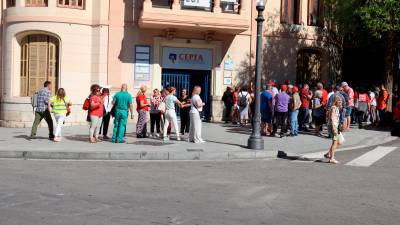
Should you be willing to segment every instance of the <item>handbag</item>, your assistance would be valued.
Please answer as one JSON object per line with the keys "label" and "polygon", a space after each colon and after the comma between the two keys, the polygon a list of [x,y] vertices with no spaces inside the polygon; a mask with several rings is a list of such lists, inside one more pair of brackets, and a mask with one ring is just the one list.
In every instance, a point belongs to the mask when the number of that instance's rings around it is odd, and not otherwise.
{"label": "handbag", "polygon": [[342,132],[339,132],[338,137],[338,142],[339,144],[343,144],[345,141],[345,140],[344,136]]}
{"label": "handbag", "polygon": [[64,103],[66,106],[66,112],[67,110],[66,116],[68,117],[71,113],[71,109],[70,105],[66,103],[65,99],[63,99]]}
{"label": "handbag", "polygon": [[157,110],[158,110],[162,113],[165,113],[166,109],[166,105],[165,102],[162,102],[158,105]]}

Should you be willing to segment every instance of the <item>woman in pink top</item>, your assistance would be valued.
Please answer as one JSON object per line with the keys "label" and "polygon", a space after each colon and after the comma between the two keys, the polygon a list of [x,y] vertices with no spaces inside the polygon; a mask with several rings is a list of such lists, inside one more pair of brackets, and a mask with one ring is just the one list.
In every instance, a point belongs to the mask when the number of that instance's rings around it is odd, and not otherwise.
{"label": "woman in pink top", "polygon": [[93,143],[100,142],[102,141],[98,138],[101,124],[102,124],[102,120],[104,113],[104,102],[103,98],[101,94],[100,86],[96,84],[95,84],[91,86],[90,106],[89,107],[90,123],[89,138],[90,143]]}

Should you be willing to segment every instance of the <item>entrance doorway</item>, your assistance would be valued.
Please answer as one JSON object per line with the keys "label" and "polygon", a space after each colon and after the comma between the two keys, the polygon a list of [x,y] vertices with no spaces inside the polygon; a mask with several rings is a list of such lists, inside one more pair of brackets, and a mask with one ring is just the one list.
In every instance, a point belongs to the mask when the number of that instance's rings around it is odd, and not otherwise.
{"label": "entrance doorway", "polygon": [[[162,69],[162,87],[168,87],[172,86],[176,88],[177,92],[177,97],[180,98],[180,92],[183,88],[188,90],[188,95],[190,96],[194,86],[199,86],[203,89],[200,96],[205,104],[203,109],[204,113],[204,117],[203,119],[207,120],[211,120],[211,102],[210,87],[211,71],[203,70],[191,70],[169,69]],[[178,116],[179,114],[179,110],[177,110]]]}

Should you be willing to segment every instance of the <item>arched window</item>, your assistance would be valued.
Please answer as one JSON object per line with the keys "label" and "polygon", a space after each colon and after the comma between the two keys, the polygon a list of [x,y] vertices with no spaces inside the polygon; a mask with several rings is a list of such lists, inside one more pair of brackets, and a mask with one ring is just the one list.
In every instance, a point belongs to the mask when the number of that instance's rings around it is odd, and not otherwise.
{"label": "arched window", "polygon": [[59,74],[59,43],[58,39],[47,35],[37,34],[39,35],[29,35],[23,38],[21,44],[21,87],[20,96],[32,96],[36,91],[40,89],[45,81],[48,80],[52,82],[53,92],[57,89]]}
{"label": "arched window", "polygon": [[315,85],[316,83],[321,81],[321,64],[322,56],[321,51],[313,49],[303,49],[298,52],[297,63],[297,83],[302,84],[307,83],[311,85]]}

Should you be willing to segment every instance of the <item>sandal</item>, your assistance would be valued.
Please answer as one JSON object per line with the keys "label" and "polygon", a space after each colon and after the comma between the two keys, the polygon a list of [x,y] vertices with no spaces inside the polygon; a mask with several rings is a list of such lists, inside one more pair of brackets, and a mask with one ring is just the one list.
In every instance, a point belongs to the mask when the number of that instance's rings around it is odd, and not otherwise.
{"label": "sandal", "polygon": [[324,154],[324,158],[329,159],[330,158],[329,153],[325,153],[327,154]]}
{"label": "sandal", "polygon": [[329,162],[329,163],[334,164],[339,164],[340,162],[334,159],[330,159]]}

